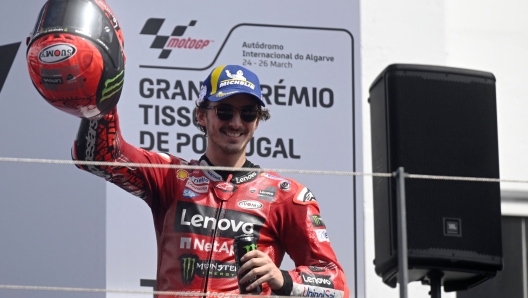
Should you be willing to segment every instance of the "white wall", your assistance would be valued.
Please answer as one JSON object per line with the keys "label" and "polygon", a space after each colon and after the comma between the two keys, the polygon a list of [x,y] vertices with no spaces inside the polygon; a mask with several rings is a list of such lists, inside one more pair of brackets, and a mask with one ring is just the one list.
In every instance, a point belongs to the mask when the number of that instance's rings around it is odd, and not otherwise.
{"label": "white wall", "polygon": [[[397,63],[428,64],[473,69],[491,72],[496,76],[501,179],[528,179],[528,173],[525,169],[528,163],[528,134],[524,132],[528,127],[528,104],[524,97],[528,90],[528,60],[526,53],[528,46],[528,3],[514,0],[497,1],[485,0],[481,1],[459,0],[413,0],[399,1],[377,0],[360,1],[361,25],[362,87],[362,100],[366,102],[369,88],[374,79],[387,65]],[[366,297],[399,297],[399,291],[384,285],[374,271],[374,242],[372,196],[372,179],[366,178],[365,183],[366,291]],[[506,215],[528,215],[526,200],[528,192],[528,185],[517,183],[501,183],[503,197],[502,213]],[[371,171],[370,125],[368,104],[364,104],[363,109],[365,172]],[[409,297],[428,297],[429,288],[418,283],[411,283],[409,287]],[[455,297],[454,293],[445,294],[441,297]]]}

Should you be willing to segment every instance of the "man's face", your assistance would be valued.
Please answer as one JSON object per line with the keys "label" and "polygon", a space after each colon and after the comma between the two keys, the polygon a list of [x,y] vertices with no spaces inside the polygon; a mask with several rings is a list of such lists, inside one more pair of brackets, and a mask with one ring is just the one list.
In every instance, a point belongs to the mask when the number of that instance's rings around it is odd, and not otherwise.
{"label": "man's face", "polygon": [[[198,120],[200,124],[206,127],[208,139],[208,152],[213,152],[227,155],[238,154],[245,151],[246,146],[252,137],[258,125],[258,118],[251,122],[243,121],[240,117],[240,110],[236,111],[234,116],[229,120],[225,121],[221,120],[217,117],[215,109],[209,109],[202,113],[198,113]],[[248,94],[236,94],[218,102],[210,102],[209,106],[229,105],[235,108],[250,107],[258,107],[256,99],[252,96]]]}

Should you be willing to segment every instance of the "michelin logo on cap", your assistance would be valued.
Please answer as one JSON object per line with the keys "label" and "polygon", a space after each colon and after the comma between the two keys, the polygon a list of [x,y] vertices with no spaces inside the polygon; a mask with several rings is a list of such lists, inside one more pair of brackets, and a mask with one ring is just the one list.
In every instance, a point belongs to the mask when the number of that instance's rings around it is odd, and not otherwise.
{"label": "michelin logo on cap", "polygon": [[224,80],[220,83],[219,88],[222,88],[227,86],[228,85],[236,84],[245,86],[250,88],[254,90],[255,89],[255,85],[247,80],[243,75],[243,71],[239,69],[235,75],[231,74],[229,70],[225,70],[226,75],[230,78],[226,80]]}
{"label": "michelin logo on cap", "polygon": [[243,75],[243,71],[242,70],[238,70],[235,75],[232,75],[229,70],[225,70],[226,74],[229,78],[237,80],[241,80],[246,81],[246,79]]}
{"label": "michelin logo on cap", "polygon": [[225,65],[214,68],[204,82],[201,88],[198,100],[198,105],[207,100],[215,102],[237,93],[243,93],[252,95],[257,98],[260,105],[265,107],[265,104],[260,97],[262,97],[260,83],[257,75],[248,69],[238,65]]}

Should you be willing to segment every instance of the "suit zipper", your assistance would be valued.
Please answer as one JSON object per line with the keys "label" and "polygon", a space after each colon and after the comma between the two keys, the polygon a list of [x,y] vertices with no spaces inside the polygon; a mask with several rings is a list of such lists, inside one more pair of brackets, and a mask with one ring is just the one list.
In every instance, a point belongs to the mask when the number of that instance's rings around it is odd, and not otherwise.
{"label": "suit zipper", "polygon": [[[214,229],[213,236],[211,244],[212,244],[211,250],[208,261],[208,264],[205,277],[204,293],[207,293],[209,274],[211,268],[212,258],[214,251],[214,250],[216,239],[218,229],[218,225],[220,217],[224,210],[223,209],[224,201],[220,200],[221,204],[217,214],[216,217],[215,227]],[[207,298],[207,296],[204,296],[204,298]]]}

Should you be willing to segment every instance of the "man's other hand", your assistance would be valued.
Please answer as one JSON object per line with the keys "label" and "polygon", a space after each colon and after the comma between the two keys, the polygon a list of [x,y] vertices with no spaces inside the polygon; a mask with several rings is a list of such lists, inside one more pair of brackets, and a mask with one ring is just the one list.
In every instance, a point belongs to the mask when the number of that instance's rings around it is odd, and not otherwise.
{"label": "man's other hand", "polygon": [[276,266],[268,255],[258,250],[254,250],[247,253],[241,258],[241,262],[246,262],[240,268],[237,274],[241,274],[249,270],[250,270],[244,277],[239,280],[240,284],[244,284],[257,275],[258,279],[246,288],[249,291],[266,282],[272,290],[278,290],[283,286],[284,280],[280,269]]}

